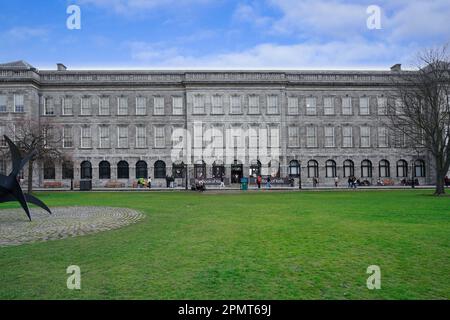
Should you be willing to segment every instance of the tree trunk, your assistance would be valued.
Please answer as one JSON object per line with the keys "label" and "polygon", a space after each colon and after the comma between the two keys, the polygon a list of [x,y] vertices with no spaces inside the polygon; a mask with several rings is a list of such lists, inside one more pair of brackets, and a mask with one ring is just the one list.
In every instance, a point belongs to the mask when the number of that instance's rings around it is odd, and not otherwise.
{"label": "tree trunk", "polygon": [[445,174],[442,173],[442,170],[438,169],[436,175],[436,188],[434,194],[434,195],[438,196],[446,194],[445,193],[445,189],[444,180]]}
{"label": "tree trunk", "polygon": [[35,162],[30,160],[28,164],[28,193],[30,194],[32,193],[33,183],[33,163]]}

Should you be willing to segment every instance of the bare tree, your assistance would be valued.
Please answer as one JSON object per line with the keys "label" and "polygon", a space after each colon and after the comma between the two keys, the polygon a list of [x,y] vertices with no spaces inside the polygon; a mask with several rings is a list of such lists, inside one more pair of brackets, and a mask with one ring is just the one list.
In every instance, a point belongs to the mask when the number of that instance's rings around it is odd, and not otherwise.
{"label": "bare tree", "polygon": [[42,119],[39,121],[28,119],[19,119],[9,126],[10,137],[17,145],[22,154],[27,154],[34,150],[37,152],[35,154],[28,163],[28,193],[32,193],[33,183],[33,167],[34,163],[39,162],[44,163],[48,161],[54,163],[70,159],[70,155],[64,152],[62,148],[62,142],[63,138],[62,129],[58,126],[50,119]]}
{"label": "bare tree", "polygon": [[445,46],[437,49],[428,49],[418,55],[418,60],[417,70],[398,72],[393,79],[393,85],[394,89],[387,105],[388,125],[395,135],[404,135],[408,140],[410,147],[426,151],[433,157],[434,163],[436,184],[435,195],[445,195],[444,180],[450,166],[450,100],[450,59],[448,47]]}

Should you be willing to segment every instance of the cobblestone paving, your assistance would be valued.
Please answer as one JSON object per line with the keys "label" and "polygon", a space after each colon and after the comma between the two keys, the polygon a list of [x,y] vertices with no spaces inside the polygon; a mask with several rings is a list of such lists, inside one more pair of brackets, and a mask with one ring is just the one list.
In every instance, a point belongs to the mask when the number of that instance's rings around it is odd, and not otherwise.
{"label": "cobblestone paving", "polygon": [[26,243],[61,239],[95,233],[119,228],[139,221],[144,218],[144,215],[134,210],[126,208],[98,207],[63,207],[59,208],[52,208],[52,216],[40,209],[31,209],[32,222],[30,222],[22,209],[12,209],[0,210],[0,247],[18,245]]}

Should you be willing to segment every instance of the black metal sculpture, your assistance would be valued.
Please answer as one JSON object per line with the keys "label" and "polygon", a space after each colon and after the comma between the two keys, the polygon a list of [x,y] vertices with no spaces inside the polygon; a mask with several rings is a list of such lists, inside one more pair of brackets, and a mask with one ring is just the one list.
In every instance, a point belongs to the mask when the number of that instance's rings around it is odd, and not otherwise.
{"label": "black metal sculpture", "polygon": [[8,144],[10,149],[12,161],[12,172],[7,176],[0,174],[0,203],[15,201],[19,202],[30,220],[31,222],[31,217],[27,202],[37,205],[51,214],[50,209],[40,200],[30,194],[24,194],[18,181],[17,177],[20,172],[28,161],[35,155],[35,151],[31,152],[23,159],[19,150],[15,144],[6,136],[4,137]]}

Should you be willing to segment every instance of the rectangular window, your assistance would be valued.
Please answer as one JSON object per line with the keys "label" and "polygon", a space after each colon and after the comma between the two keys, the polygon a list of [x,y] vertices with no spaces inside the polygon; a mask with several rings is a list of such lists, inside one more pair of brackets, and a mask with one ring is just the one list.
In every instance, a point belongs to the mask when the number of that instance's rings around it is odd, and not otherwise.
{"label": "rectangular window", "polygon": [[25,112],[24,103],[24,96],[22,95],[14,95],[14,112],[18,113],[22,113]]}
{"label": "rectangular window", "polygon": [[123,115],[128,115],[128,99],[125,97],[118,97],[118,115],[122,116]]}
{"label": "rectangular window", "polygon": [[335,113],[334,98],[330,97],[326,97],[325,99],[324,97],[324,115],[334,115]]}
{"label": "rectangular window", "polygon": [[165,146],[165,128],[163,127],[155,127],[154,132],[155,130],[154,144],[155,142],[155,148],[164,148]]}
{"label": "rectangular window", "polygon": [[378,109],[378,115],[386,115],[387,113],[387,98],[383,97],[378,97],[377,101]]}
{"label": "rectangular window", "polygon": [[388,131],[386,127],[379,127],[378,130],[378,146],[381,147],[388,147]]}
{"label": "rectangular window", "polygon": [[136,148],[146,148],[146,127],[141,125],[142,126],[136,126]]}
{"label": "rectangular window", "polygon": [[109,97],[100,97],[99,100],[99,115],[104,116],[109,116],[110,114],[110,103]]}
{"label": "rectangular window", "polygon": [[[256,127],[251,127],[249,130],[249,149],[253,151],[257,151],[259,146],[259,141],[258,128]],[[235,145],[236,147],[236,144]]]}
{"label": "rectangular window", "polygon": [[310,98],[306,98],[306,114],[309,115],[316,115],[316,98],[312,97],[308,97]]}
{"label": "rectangular window", "polygon": [[299,129],[300,128],[291,126],[292,127],[288,127],[288,146],[291,147],[298,147],[299,143]]}
{"label": "rectangular window", "polygon": [[298,115],[299,113],[299,101],[297,97],[288,97],[288,114],[291,115]]}
{"label": "rectangular window", "polygon": [[146,105],[146,98],[144,97],[137,97],[136,100],[136,115],[145,115],[147,114]]}
{"label": "rectangular window", "polygon": [[268,140],[268,147],[273,148],[277,148],[280,146],[279,141],[280,134],[279,133],[279,128],[277,127],[272,127],[274,126],[270,127],[269,127],[268,131],[269,135]]}
{"label": "rectangular window", "polygon": [[72,148],[73,146],[73,131],[72,127],[65,127],[67,126],[63,127],[63,148]]}
{"label": "rectangular window", "polygon": [[173,115],[182,115],[184,114],[183,109],[183,98],[181,97],[172,97],[172,103],[173,111]]}
{"label": "rectangular window", "polygon": [[205,97],[202,95],[194,95],[193,100],[193,114],[204,114],[205,112]]}
{"label": "rectangular window", "polygon": [[344,126],[343,128],[342,126],[343,143],[343,147],[348,148],[352,148],[353,146],[353,132],[352,127],[346,126]]}
{"label": "rectangular window", "polygon": [[55,114],[54,109],[53,102],[51,98],[46,97],[45,99],[44,97],[44,115],[53,115]]}
{"label": "rectangular window", "polygon": [[342,114],[345,115],[351,115],[353,114],[352,101],[351,97],[343,97],[342,100]]}
{"label": "rectangular window", "polygon": [[0,95],[0,112],[2,113],[7,112],[7,97],[4,95]]}
{"label": "rectangular window", "polygon": [[365,148],[370,147],[370,127],[364,126],[365,127],[360,127],[360,138],[361,144],[360,142],[360,147]]}
{"label": "rectangular window", "polygon": [[241,97],[239,96],[231,96],[230,99],[230,113],[233,114],[240,114],[242,113],[241,104]]}
{"label": "rectangular window", "polygon": [[103,125],[99,126],[99,148],[110,148],[110,127],[108,126]]}
{"label": "rectangular window", "polygon": [[67,97],[68,98],[63,98],[65,97],[61,98],[62,114],[62,115],[66,116],[70,116],[73,115],[72,99]]}
{"label": "rectangular window", "polygon": [[267,98],[267,114],[278,114],[279,112],[278,100],[278,96],[276,95],[269,95]]}
{"label": "rectangular window", "polygon": [[81,127],[81,148],[92,148],[92,136],[91,127]]}
{"label": "rectangular window", "polygon": [[118,148],[128,148],[128,127],[126,126],[118,126]]}
{"label": "rectangular window", "polygon": [[154,97],[154,115],[163,115],[165,114],[164,101],[164,97]]}
{"label": "rectangular window", "polygon": [[370,113],[369,102],[369,98],[367,97],[361,97],[359,101],[360,103],[360,115],[369,115]]}
{"label": "rectangular window", "polygon": [[403,107],[403,103],[401,99],[400,98],[396,98],[395,101],[395,110],[397,115],[402,115],[404,112]]}
{"label": "rectangular window", "polygon": [[221,128],[217,127],[216,127],[212,129],[212,135],[211,137],[212,141],[212,145],[213,149],[217,149],[218,150],[214,152],[220,152],[221,149],[223,149],[223,132]]}
{"label": "rectangular window", "polygon": [[259,96],[254,95],[250,95],[252,96],[249,96],[249,109],[248,113],[251,114],[259,114],[260,112],[260,105]]}
{"label": "rectangular window", "polygon": [[213,95],[212,98],[212,108],[211,113],[214,114],[223,114],[223,97],[220,95]]}
{"label": "rectangular window", "polygon": [[89,116],[92,115],[91,100],[91,98],[87,97],[83,97],[85,98],[81,98],[81,115],[85,116]]}
{"label": "rectangular window", "polygon": [[306,146],[309,147],[317,147],[317,146],[316,127],[313,127],[310,126],[306,127],[306,139],[307,137]]}
{"label": "rectangular window", "polygon": [[335,147],[335,134],[334,127],[325,127],[325,147]]}

